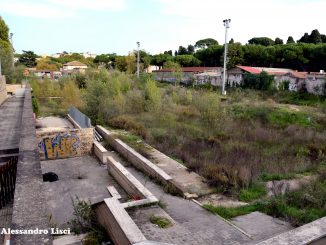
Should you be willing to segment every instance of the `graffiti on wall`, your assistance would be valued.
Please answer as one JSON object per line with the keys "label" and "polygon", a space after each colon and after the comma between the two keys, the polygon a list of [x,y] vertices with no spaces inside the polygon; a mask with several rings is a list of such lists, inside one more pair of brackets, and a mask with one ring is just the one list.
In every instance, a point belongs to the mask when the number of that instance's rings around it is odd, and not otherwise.
{"label": "graffiti on wall", "polygon": [[40,141],[38,145],[40,152],[40,156],[41,160],[46,160],[64,158],[72,157],[77,155],[77,151],[80,145],[80,141],[79,136],[75,134],[60,133],[53,137],[48,137],[44,138]]}

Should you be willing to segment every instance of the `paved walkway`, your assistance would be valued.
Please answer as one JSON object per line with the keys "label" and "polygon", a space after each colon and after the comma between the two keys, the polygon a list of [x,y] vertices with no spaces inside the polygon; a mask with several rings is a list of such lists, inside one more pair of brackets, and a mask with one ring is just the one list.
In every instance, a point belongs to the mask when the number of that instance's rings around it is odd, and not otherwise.
{"label": "paved walkway", "polygon": [[4,102],[0,107],[0,150],[16,149],[19,147],[21,127],[21,121],[22,117],[23,105],[24,98],[20,97],[21,98],[15,97],[11,97]]}

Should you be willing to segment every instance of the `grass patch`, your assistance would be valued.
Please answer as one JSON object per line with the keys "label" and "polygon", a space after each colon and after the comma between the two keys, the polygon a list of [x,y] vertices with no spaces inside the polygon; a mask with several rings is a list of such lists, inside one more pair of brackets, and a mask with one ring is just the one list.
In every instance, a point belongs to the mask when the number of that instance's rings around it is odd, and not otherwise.
{"label": "grass patch", "polygon": [[274,181],[293,179],[296,177],[296,174],[292,173],[272,173],[274,174],[263,173],[260,178],[261,178],[261,180],[266,182],[269,181]]}
{"label": "grass patch", "polygon": [[150,222],[157,225],[161,228],[167,228],[172,226],[172,222],[168,219],[164,217],[153,215],[151,215],[150,218]]}
{"label": "grass patch", "polygon": [[256,204],[247,205],[243,206],[235,207],[228,208],[219,206],[215,206],[208,204],[204,204],[203,206],[205,209],[226,219],[231,219],[235,217],[248,214],[252,212],[257,211],[261,208],[259,203],[254,203]]}
{"label": "grass patch", "polygon": [[268,123],[272,125],[284,128],[290,125],[296,125],[304,127],[308,127],[319,128],[320,126],[314,119],[312,116],[305,114],[307,113],[289,111],[283,108],[274,108],[262,106],[244,107],[239,105],[235,105],[232,109],[233,114],[236,118],[249,120],[249,119],[253,120],[257,119],[264,123]]}
{"label": "grass patch", "polygon": [[266,195],[267,194],[265,186],[263,184],[253,183],[255,184],[251,184],[248,188],[244,189],[241,189],[239,195],[239,200],[246,202],[250,202],[257,199],[262,197]]}

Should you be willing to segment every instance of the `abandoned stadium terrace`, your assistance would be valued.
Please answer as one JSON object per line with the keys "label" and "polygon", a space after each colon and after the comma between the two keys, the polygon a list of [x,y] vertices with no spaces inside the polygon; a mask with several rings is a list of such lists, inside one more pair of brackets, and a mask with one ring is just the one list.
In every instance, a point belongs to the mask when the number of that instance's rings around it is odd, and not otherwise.
{"label": "abandoned stadium terrace", "polygon": [[[73,216],[73,207],[70,199],[77,196],[82,200],[89,200],[97,215],[98,221],[105,229],[114,244],[273,244],[324,244],[326,232],[326,217],[295,229],[285,222],[257,212],[230,220],[226,220],[207,211],[201,207],[199,196],[212,196],[213,191],[197,174],[190,172],[183,166],[167,156],[152,148],[152,156],[151,160],[145,158],[120,140],[116,139],[113,133],[100,126],[92,127],[71,112],[68,116],[69,120],[63,119],[49,122],[34,119],[32,107],[31,91],[28,86],[22,95],[7,98],[0,107],[0,178],[1,182],[0,203],[0,228],[23,230],[36,229],[50,230],[54,224],[61,229],[68,229],[67,223]],[[80,244],[84,236],[53,236],[49,234],[27,235],[12,235],[1,235],[0,244]],[[153,215],[167,218],[172,224],[169,228],[163,229],[148,221]],[[58,176],[58,180],[53,182],[43,182],[42,174],[53,172]],[[171,195],[163,189],[172,189],[179,195]],[[165,209],[158,203],[166,203]]]}

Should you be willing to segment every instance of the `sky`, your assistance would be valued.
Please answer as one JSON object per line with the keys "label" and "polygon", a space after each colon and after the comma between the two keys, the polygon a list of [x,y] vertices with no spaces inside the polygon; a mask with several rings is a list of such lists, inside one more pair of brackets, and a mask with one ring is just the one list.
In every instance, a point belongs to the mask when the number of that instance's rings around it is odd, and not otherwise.
{"label": "sky", "polygon": [[187,47],[190,44],[194,45],[196,41],[206,38],[213,38],[223,45],[225,30],[222,19],[231,19],[231,26],[229,30],[229,38],[233,38],[236,42],[247,43],[250,38],[267,36],[274,39],[278,36],[286,42],[289,35],[293,36],[296,41],[306,32],[310,33],[314,29],[318,29],[321,33],[326,34],[326,0],[186,0],[0,0],[0,14],[7,24],[13,34],[13,42],[16,52],[20,53],[24,50],[31,50],[41,55],[46,54],[50,55],[59,52],[89,52],[97,54],[108,53],[116,53],[124,56],[136,48],[136,42],[139,41],[141,48],[152,54],[156,54],[168,50],[177,50],[180,45]]}

